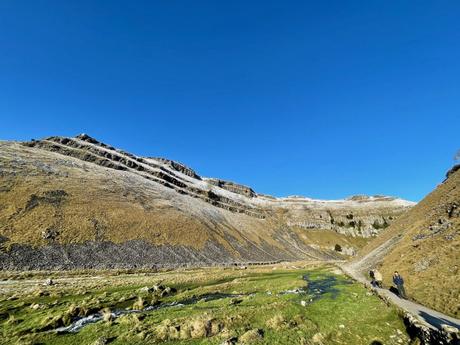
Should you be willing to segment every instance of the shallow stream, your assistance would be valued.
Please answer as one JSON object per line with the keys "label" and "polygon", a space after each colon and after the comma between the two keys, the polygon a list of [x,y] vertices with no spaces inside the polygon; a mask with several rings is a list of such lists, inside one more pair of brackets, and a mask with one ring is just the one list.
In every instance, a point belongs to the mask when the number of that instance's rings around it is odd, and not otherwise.
{"label": "shallow stream", "polygon": [[[304,295],[308,298],[310,303],[322,298],[325,294],[330,293],[332,298],[336,298],[341,291],[336,287],[341,284],[349,284],[353,282],[346,280],[338,280],[337,276],[333,275],[324,275],[313,277],[309,274],[305,274],[302,279],[307,282],[306,286],[292,290],[283,291],[279,295],[293,294]],[[238,298],[246,296],[250,296],[250,294],[229,294],[216,292],[198,296],[194,296],[178,301],[153,305],[147,307],[141,310],[130,310],[124,309],[114,310],[111,314],[111,318],[115,319],[120,316],[128,314],[140,313],[173,307],[180,307],[195,304],[200,301],[206,302],[228,298]],[[68,326],[53,330],[59,333],[75,333],[79,331],[87,325],[103,320],[103,313],[96,313],[77,319]]]}
{"label": "shallow stream", "polygon": [[[237,298],[245,296],[247,295],[242,294],[208,293],[203,295],[190,297],[183,300],[149,306],[141,310],[133,310],[121,309],[112,311],[111,318],[115,319],[120,316],[130,314],[146,312],[172,307],[179,307],[194,304],[200,301],[205,301],[205,302],[228,298]],[[87,325],[103,320],[103,314],[98,312],[78,319],[68,326],[58,328],[53,331],[60,333],[75,333],[77,332]]]}

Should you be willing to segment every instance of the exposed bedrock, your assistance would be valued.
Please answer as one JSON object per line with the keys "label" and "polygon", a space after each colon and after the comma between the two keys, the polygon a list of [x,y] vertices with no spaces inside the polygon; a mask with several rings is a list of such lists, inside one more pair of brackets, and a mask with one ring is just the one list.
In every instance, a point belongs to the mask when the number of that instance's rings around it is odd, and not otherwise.
{"label": "exposed bedrock", "polygon": [[229,252],[222,246],[210,241],[206,243],[205,247],[199,250],[195,248],[186,246],[155,245],[139,240],[134,240],[119,244],[106,241],[101,242],[91,241],[64,245],[54,244],[38,247],[15,244],[6,251],[0,251],[0,270],[42,270],[53,269],[57,270],[84,269],[141,268],[171,268],[193,266],[205,266],[261,263],[310,259],[325,260],[338,258],[331,255],[326,255],[306,246],[300,251],[287,250],[282,251],[265,243],[261,246],[245,245],[234,242],[237,255]]}
{"label": "exposed bedrock", "polygon": [[[176,191],[181,194],[185,194],[197,198],[199,198],[215,206],[220,207],[238,213],[244,213],[257,218],[264,218],[265,214],[259,209],[253,206],[245,204],[227,197],[223,195],[215,193],[210,188],[205,188],[201,185],[196,186],[194,182],[200,182],[201,178],[191,169],[180,163],[162,158],[147,158],[139,157],[100,142],[86,135],[85,133],[74,138],[60,137],[49,137],[42,140],[34,140],[23,144],[30,147],[35,147],[75,158],[102,166],[108,168],[136,173],[146,179],[152,180]],[[221,181],[226,187],[222,189],[225,189],[234,191],[239,190],[243,191],[242,186],[229,182]]]}
{"label": "exposed bedrock", "polygon": [[341,234],[348,235],[355,237],[363,237],[367,238],[375,236],[381,231],[386,228],[401,214],[401,210],[397,208],[393,209],[389,208],[388,209],[348,210],[339,209],[317,210],[306,210],[303,212],[290,211],[290,216],[286,225],[298,227],[308,230],[331,230]]}
{"label": "exposed bedrock", "polygon": [[278,198],[257,193],[250,187],[215,178],[204,178],[186,165],[168,159],[141,157],[103,143],[83,133],[76,137],[51,137],[24,143],[0,141],[0,268],[10,269],[134,267],[229,264],[237,262],[272,262],[282,260],[324,260],[342,258],[349,253],[353,253],[369,239],[382,231],[401,214],[412,207],[413,203],[392,197],[378,196],[356,196],[348,199],[328,201],[297,197]]}
{"label": "exposed bedrock", "polygon": [[256,193],[249,187],[231,182],[215,178],[209,178],[205,180],[211,184],[217,186],[234,193],[244,195],[252,198],[256,196]]}

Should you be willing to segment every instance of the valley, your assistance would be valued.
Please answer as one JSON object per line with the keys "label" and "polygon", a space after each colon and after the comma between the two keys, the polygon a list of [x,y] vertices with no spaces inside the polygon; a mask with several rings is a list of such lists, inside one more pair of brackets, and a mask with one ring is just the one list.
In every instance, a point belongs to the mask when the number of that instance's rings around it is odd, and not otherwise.
{"label": "valley", "polygon": [[3,328],[0,338],[1,344],[109,344],[313,344],[407,344],[410,340],[398,312],[359,284],[350,280],[333,267],[319,263],[295,263],[264,266],[225,268],[209,268],[156,272],[120,272],[110,271],[69,273],[1,274],[0,295],[0,312]]}
{"label": "valley", "polygon": [[[0,141],[0,317],[2,344],[221,344],[300,344],[304,345],[353,344],[436,344],[441,337],[447,344],[457,344],[455,327],[445,333],[445,326],[457,325],[459,313],[459,197],[460,169],[453,167],[442,183],[418,204],[395,197],[355,195],[342,200],[319,200],[301,196],[274,197],[257,192],[250,187],[217,178],[205,178],[184,164],[164,158],[137,156],[82,134],[75,137],[52,137],[26,142]],[[388,291],[394,270],[399,270],[405,279],[410,301],[406,303]],[[367,284],[370,269],[382,270],[384,290],[371,289]],[[425,332],[411,320],[419,319],[431,330]]]}

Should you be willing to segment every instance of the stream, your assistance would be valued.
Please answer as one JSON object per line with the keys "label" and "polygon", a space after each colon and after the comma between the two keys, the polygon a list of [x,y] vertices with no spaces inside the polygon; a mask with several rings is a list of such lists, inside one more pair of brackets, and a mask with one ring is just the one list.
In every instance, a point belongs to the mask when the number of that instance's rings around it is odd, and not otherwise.
{"label": "stream", "polygon": [[[330,293],[332,298],[336,298],[340,292],[336,285],[343,284],[352,284],[351,280],[342,280],[338,281],[337,276],[333,275],[328,275],[312,278],[310,274],[306,274],[301,278],[307,282],[306,286],[291,290],[286,290],[277,295],[295,294],[308,296],[310,304],[319,299],[326,293]],[[200,301],[212,301],[227,298],[237,298],[254,295],[255,294],[228,294],[216,292],[217,293],[210,293],[198,296],[194,296],[178,301],[166,303],[161,303],[157,305],[152,305],[140,310],[134,310],[122,309],[114,310],[111,314],[112,320],[123,315],[153,311],[166,308],[177,307],[181,307],[194,304]],[[53,331],[60,333],[76,333],[85,326],[102,320],[104,316],[100,313],[96,313],[88,316],[79,318],[68,326],[58,328]]]}
{"label": "stream", "polygon": [[339,295],[340,291],[337,286],[341,284],[350,284],[353,282],[350,280],[341,280],[339,281],[335,275],[330,275],[312,278],[310,274],[305,274],[303,278],[307,283],[307,285],[303,287],[291,290],[287,290],[280,293],[281,295],[290,294],[306,295],[306,296],[310,297],[310,302],[313,302],[321,298],[324,294],[330,293],[332,298],[335,299]]}
{"label": "stream", "polygon": [[[227,298],[238,298],[248,295],[242,294],[209,293],[203,295],[190,297],[183,300],[166,303],[161,303],[157,305],[152,305],[140,310],[135,310],[119,309],[112,312],[111,316],[113,320],[120,316],[130,314],[146,312],[172,307],[180,307],[194,304],[200,301],[207,302]],[[103,320],[103,315],[100,313],[96,313],[78,319],[68,326],[58,328],[54,330],[58,333],[75,333],[77,332],[87,325]]]}

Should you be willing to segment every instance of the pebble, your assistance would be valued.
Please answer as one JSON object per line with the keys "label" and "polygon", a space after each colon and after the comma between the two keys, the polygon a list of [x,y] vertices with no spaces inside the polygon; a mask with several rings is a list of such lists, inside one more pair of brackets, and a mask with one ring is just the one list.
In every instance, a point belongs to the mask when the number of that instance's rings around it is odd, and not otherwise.
{"label": "pebble", "polygon": [[54,281],[51,279],[47,279],[44,283],[45,286],[49,286],[54,285]]}

